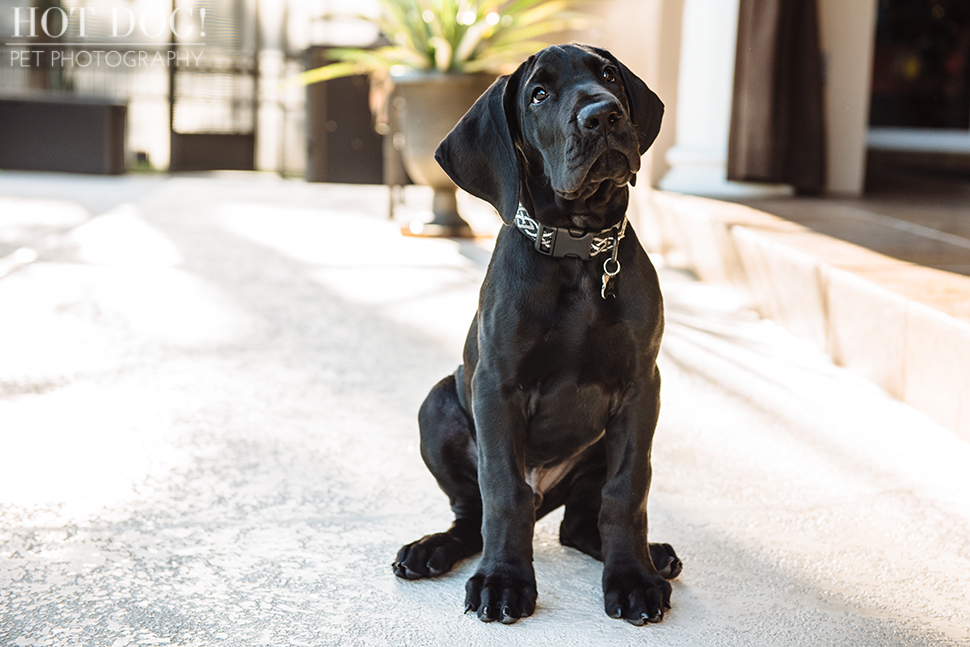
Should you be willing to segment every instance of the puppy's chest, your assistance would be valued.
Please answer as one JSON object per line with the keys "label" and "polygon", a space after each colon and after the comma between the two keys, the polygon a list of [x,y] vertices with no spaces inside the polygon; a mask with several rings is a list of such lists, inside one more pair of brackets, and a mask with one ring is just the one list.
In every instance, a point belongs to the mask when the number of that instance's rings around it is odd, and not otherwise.
{"label": "puppy's chest", "polygon": [[630,326],[614,313],[600,308],[594,304],[551,309],[543,316],[521,322],[520,330],[530,330],[532,342],[518,360],[516,368],[516,380],[520,388],[547,395],[563,386],[594,387],[608,392],[622,389],[633,377],[636,368],[637,346]]}
{"label": "puppy's chest", "polygon": [[577,456],[601,438],[619,397],[617,393],[612,393],[598,385],[578,385],[567,380],[561,380],[537,386],[527,394],[526,466],[545,467]]}
{"label": "puppy's chest", "polygon": [[627,326],[614,318],[601,316],[577,316],[559,317],[552,321],[547,320],[531,347],[518,360],[515,379],[517,386],[525,396],[525,415],[528,420],[529,463],[536,464],[577,454],[598,439],[636,374],[637,352],[633,336]]}

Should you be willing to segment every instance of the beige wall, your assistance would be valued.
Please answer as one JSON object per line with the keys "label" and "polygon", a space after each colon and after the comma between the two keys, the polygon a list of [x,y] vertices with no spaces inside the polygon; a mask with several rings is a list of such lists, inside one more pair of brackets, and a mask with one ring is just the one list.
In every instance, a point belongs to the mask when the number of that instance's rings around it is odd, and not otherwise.
{"label": "beige wall", "polygon": [[651,87],[665,104],[664,121],[658,138],[644,160],[644,168],[637,179],[645,184],[655,185],[668,169],[663,155],[675,142],[675,113],[681,37],[681,19],[684,0],[605,0],[588,6],[602,19],[588,36],[588,43],[608,49]]}
{"label": "beige wall", "polygon": [[[651,186],[655,186],[668,170],[664,154],[675,142],[675,116],[681,40],[681,19],[683,11],[683,0],[604,0],[592,4],[588,7],[601,17],[597,27],[588,34],[576,35],[577,39],[609,50],[646,82],[665,104],[664,120],[658,138],[643,159],[643,167],[638,176],[638,186],[632,190],[630,215],[636,226],[643,221],[638,216],[647,206]],[[640,226],[638,230],[643,238],[650,235]]]}

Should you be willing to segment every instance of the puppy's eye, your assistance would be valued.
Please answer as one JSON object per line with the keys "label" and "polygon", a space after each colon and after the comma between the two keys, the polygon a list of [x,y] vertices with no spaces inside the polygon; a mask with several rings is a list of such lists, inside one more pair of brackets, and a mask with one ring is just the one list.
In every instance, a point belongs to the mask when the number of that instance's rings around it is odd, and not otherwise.
{"label": "puppy's eye", "polygon": [[616,70],[611,67],[606,67],[603,72],[603,77],[606,82],[611,83],[615,83],[617,78],[616,75]]}
{"label": "puppy's eye", "polygon": [[541,103],[543,101],[548,97],[547,91],[540,87],[537,87],[532,94],[532,103],[535,104]]}

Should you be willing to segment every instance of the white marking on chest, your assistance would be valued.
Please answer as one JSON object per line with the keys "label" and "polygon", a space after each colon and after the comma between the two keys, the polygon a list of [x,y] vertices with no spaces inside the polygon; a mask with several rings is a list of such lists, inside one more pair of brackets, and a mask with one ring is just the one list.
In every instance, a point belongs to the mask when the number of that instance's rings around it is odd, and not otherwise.
{"label": "white marking on chest", "polygon": [[530,468],[526,470],[525,478],[528,484],[533,490],[540,497],[551,489],[562,480],[576,464],[578,458],[572,458],[566,460],[551,467],[540,467]]}

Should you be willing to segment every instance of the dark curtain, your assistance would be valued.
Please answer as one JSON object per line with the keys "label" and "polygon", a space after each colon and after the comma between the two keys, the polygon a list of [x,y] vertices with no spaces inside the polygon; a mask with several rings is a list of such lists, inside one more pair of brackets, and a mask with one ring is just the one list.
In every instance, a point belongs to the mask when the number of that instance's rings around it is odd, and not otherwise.
{"label": "dark curtain", "polygon": [[728,157],[728,180],[792,184],[801,193],[817,193],[825,188],[825,135],[823,115],[822,73],[816,0],[740,0],[738,40]]}

